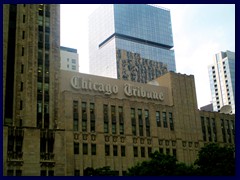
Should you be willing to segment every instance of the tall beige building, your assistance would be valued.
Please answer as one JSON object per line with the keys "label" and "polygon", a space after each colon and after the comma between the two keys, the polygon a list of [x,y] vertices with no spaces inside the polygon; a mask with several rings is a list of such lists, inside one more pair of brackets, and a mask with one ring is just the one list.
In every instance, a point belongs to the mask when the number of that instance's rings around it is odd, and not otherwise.
{"label": "tall beige building", "polygon": [[3,63],[4,97],[3,156],[3,174],[10,176],[72,176],[84,175],[84,170],[88,167],[96,168],[105,166],[109,166],[119,175],[124,175],[128,168],[140,162],[149,158],[149,154],[155,150],[176,156],[178,161],[191,164],[195,161],[198,151],[207,143],[216,142],[222,145],[234,145],[235,123],[235,115],[223,114],[216,112],[198,111],[197,104],[194,77],[170,72],[156,79],[148,84],[120,80],[60,70],[60,35],[59,31],[60,15],[59,5],[46,5],[22,4],[20,5],[4,5],[4,29]]}
{"label": "tall beige building", "polygon": [[196,160],[198,152],[206,143],[218,143],[221,145],[234,145],[235,120],[235,116],[216,112],[199,111],[197,107],[197,103],[194,76],[183,75],[171,72],[159,77],[149,84],[145,84],[119,80],[108,78],[65,71],[61,71],[61,90],[62,104],[61,119],[59,122],[66,133],[65,136],[66,171],[66,175],[84,175],[84,171],[87,167],[100,168],[98,167],[110,166],[115,171],[117,175],[124,175],[128,168],[135,165],[139,162],[148,159],[151,152],[157,151],[175,156],[179,161],[187,164],[191,164]]}
{"label": "tall beige building", "polygon": [[60,46],[60,5],[28,4],[3,4],[3,79],[4,127],[3,131],[4,139],[3,143],[4,165],[4,175],[53,175],[53,167],[63,170],[61,166],[55,167],[55,163],[62,164],[63,162],[56,159],[53,154],[53,144],[58,142],[56,140],[59,135],[56,129],[58,119],[59,94]]}

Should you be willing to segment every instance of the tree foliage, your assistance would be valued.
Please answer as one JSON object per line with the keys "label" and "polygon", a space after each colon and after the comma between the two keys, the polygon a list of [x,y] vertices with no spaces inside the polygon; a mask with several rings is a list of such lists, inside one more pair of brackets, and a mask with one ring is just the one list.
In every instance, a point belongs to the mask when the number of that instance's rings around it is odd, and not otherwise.
{"label": "tree foliage", "polygon": [[235,151],[233,147],[221,147],[217,144],[210,144],[200,149],[202,150],[199,151],[198,157],[194,164],[197,165],[197,170],[199,174],[199,175],[226,176],[230,176],[235,175],[235,160],[234,153]]}
{"label": "tree foliage", "polygon": [[[163,154],[156,151],[150,155],[150,160],[144,161],[128,169],[127,174],[125,175],[132,176],[194,176],[198,175],[203,176],[230,176],[235,175],[235,160],[234,153],[235,151],[233,147],[221,147],[216,144],[209,144],[202,148],[199,152],[197,160],[195,161],[193,165],[189,166],[184,163],[178,162],[176,158],[173,156]],[[109,166],[104,167],[95,169],[91,168],[86,168],[84,171],[84,175],[89,176],[113,176],[118,175],[115,171],[111,170]]]}
{"label": "tree foliage", "polygon": [[189,166],[184,163],[177,162],[176,158],[172,156],[159,153],[157,151],[151,154],[150,160],[139,163],[135,166],[128,169],[127,175],[132,176],[192,176],[196,175],[209,176],[230,176],[235,175],[235,161],[234,152],[235,152],[233,147],[221,147],[216,144],[209,144],[202,148],[199,152],[197,160],[195,161],[193,165]]}
{"label": "tree foliage", "polygon": [[143,161],[142,163],[138,163],[137,165],[133,167],[128,169],[127,175],[132,176],[166,176],[185,175],[193,175],[191,174],[192,170],[192,166],[188,166],[183,163],[177,163],[177,159],[173,156],[167,155],[160,153],[157,151],[156,151],[150,155],[150,158],[152,158],[148,161]]}

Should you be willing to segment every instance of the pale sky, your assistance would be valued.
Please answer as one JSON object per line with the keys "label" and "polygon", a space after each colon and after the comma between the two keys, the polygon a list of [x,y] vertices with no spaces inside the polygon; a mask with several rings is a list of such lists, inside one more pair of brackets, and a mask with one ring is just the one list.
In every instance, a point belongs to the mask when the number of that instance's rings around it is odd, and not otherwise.
{"label": "pale sky", "polygon": [[[211,97],[210,87],[208,73],[208,65],[212,65],[214,54],[223,51],[229,50],[235,52],[235,4],[160,4],[161,7],[170,9],[172,24],[174,48],[176,65],[176,72],[181,74],[194,75],[197,95],[198,106],[199,108],[210,103]],[[65,4],[61,6],[61,46],[64,46],[77,49],[79,56],[79,71],[83,73],[89,73],[88,62],[88,17],[100,4]]]}

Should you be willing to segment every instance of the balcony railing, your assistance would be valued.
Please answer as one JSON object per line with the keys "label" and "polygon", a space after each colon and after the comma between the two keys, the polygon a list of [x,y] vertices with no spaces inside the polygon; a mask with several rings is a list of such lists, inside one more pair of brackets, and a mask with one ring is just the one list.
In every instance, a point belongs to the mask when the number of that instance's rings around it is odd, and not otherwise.
{"label": "balcony railing", "polygon": [[8,151],[7,157],[8,155],[8,161],[22,161],[23,159],[22,160],[23,156],[23,152]]}
{"label": "balcony railing", "polygon": [[54,161],[54,153],[40,153],[40,160],[43,161]]}

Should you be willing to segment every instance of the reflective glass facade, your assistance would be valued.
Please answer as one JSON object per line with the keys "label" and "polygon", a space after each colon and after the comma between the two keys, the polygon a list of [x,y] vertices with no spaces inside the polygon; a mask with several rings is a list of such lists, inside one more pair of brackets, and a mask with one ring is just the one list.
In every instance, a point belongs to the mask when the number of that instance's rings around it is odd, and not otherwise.
{"label": "reflective glass facade", "polygon": [[149,5],[139,4],[117,4],[113,5],[101,5],[89,18],[89,44],[90,73],[93,74],[110,77],[117,78],[118,70],[116,63],[116,51],[119,49],[134,53],[140,54],[141,58],[147,59],[162,63],[166,65],[168,71],[176,71],[174,51],[172,50],[173,46],[172,29],[170,16],[170,12],[171,11]]}
{"label": "reflective glass facade", "polygon": [[213,109],[215,111],[220,111],[221,108],[225,105],[231,105],[232,109],[232,113],[235,113],[235,53],[230,51],[225,51],[227,52],[221,52],[215,55],[214,58],[214,64],[208,67],[210,83],[212,97]]}

